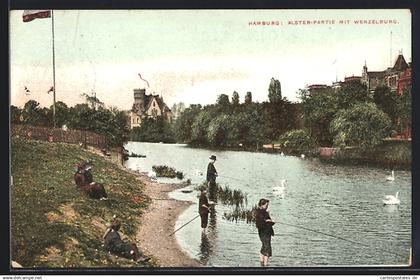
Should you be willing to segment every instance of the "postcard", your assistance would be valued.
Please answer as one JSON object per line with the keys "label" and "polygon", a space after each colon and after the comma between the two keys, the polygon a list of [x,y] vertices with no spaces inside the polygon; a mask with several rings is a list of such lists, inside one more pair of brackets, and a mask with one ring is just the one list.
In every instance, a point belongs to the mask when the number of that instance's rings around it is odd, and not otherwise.
{"label": "postcard", "polygon": [[411,93],[412,82],[411,13],[409,9],[203,10],[10,10],[10,76],[11,166],[10,189],[11,268],[16,269],[62,268],[139,269],[183,268],[196,270],[211,267],[270,269],[337,267],[410,267],[412,254]]}

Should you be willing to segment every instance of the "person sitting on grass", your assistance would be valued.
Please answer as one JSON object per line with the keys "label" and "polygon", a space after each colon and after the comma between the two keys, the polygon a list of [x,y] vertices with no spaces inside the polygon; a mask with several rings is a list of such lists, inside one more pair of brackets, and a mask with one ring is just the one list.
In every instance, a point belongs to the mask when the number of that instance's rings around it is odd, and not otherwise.
{"label": "person sitting on grass", "polygon": [[122,256],[127,258],[131,258],[135,261],[137,261],[139,257],[139,252],[138,248],[136,244],[122,241],[119,233],[118,232],[122,224],[117,220],[115,218],[110,227],[107,230],[104,235],[104,245],[106,249],[111,253]]}

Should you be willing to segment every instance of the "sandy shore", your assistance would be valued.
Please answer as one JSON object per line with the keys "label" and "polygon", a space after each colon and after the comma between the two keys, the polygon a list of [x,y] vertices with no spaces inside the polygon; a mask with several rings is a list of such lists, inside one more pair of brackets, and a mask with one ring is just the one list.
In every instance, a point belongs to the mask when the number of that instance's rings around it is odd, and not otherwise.
{"label": "sandy shore", "polygon": [[[140,174],[123,166],[118,165],[122,170],[138,176],[139,180],[145,184],[145,195],[152,199],[152,202],[142,215],[139,228],[136,239],[141,244],[138,244],[142,251],[158,260],[158,264],[162,267],[196,267],[201,266],[199,262],[188,255],[181,248],[176,239],[175,235],[169,236],[175,229],[176,220],[183,211],[192,204],[192,202],[175,200],[169,197],[168,193],[178,188],[184,187],[178,184],[163,184],[152,181],[145,175]],[[105,157],[100,150],[93,148],[89,148],[90,151],[102,156],[107,159],[116,163],[113,158]]]}
{"label": "sandy shore", "polygon": [[147,210],[142,215],[138,234],[136,239],[140,242],[140,247],[146,254],[154,256],[158,261],[159,265],[163,267],[195,267],[200,266],[198,261],[188,256],[181,248],[176,239],[175,235],[169,236],[175,229],[175,224],[178,217],[185,209],[191,205],[191,202],[177,200],[169,198],[168,193],[183,186],[175,184],[161,184],[156,182],[152,182],[146,177],[140,177],[145,184],[145,194],[153,200]]}

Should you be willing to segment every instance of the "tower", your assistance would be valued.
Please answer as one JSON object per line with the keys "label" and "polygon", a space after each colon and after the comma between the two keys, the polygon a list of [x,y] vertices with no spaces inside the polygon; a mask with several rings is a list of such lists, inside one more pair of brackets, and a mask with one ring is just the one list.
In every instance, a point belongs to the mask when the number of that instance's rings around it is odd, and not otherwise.
{"label": "tower", "polygon": [[142,115],[144,113],[145,109],[145,89],[134,89],[134,98],[133,111],[135,111],[138,115]]}

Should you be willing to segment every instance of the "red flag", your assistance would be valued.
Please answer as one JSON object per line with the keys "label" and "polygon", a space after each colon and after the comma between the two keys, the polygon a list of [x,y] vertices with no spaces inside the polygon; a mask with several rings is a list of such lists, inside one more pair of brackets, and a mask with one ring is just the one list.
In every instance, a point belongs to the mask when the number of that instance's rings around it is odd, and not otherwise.
{"label": "red flag", "polygon": [[47,93],[49,94],[51,91],[52,93],[54,89],[53,85],[48,91]]}
{"label": "red flag", "polygon": [[145,81],[146,82],[148,87],[149,87],[149,84],[147,80],[143,79],[140,73],[138,73],[139,76],[141,80]]}
{"label": "red flag", "polygon": [[23,17],[23,22],[29,22],[37,18],[50,18],[51,16],[51,11],[49,10],[24,10],[22,17]]}

